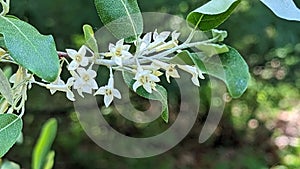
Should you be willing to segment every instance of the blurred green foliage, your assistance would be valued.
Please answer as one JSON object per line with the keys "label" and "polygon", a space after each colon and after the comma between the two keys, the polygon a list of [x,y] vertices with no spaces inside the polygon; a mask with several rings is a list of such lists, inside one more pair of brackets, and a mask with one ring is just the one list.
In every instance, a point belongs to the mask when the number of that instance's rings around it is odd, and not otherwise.
{"label": "blurred green foliage", "polygon": [[[24,122],[24,143],[20,146],[16,146],[6,157],[22,164],[22,168],[29,168],[30,151],[41,127],[41,122],[50,117],[56,117],[60,127],[57,138],[54,143],[54,150],[56,151],[55,168],[65,169],[69,168],[84,169],[91,168],[95,169],[118,168],[130,169],[135,168],[145,169],[152,168],[169,169],[173,168],[184,169],[200,168],[225,169],[263,169],[267,168],[278,169],[300,169],[300,122],[300,96],[300,23],[287,21],[275,17],[271,11],[258,1],[243,0],[235,12],[220,28],[228,31],[228,37],[225,42],[238,49],[249,64],[252,77],[250,86],[246,93],[239,100],[226,97],[227,105],[222,120],[217,130],[211,138],[204,144],[198,144],[198,136],[206,116],[204,104],[196,124],[189,135],[175,148],[160,156],[143,159],[128,159],[113,155],[97,147],[85,134],[78,121],[76,114],[72,112],[72,106],[60,93],[51,98],[48,92],[35,86],[30,94],[27,113]],[[82,25],[86,23],[92,25],[95,30],[101,27],[95,8],[92,0],[85,1],[81,0],[52,0],[37,1],[29,0],[12,1],[12,13],[34,25],[44,34],[53,34],[59,50],[67,48],[78,48],[83,42]],[[166,1],[156,0],[140,0],[139,2],[142,12],[166,12],[184,17],[195,8],[207,2],[194,0],[187,1],[179,0]],[[151,130],[145,126],[138,126],[120,119],[121,117],[113,113],[106,116],[120,131],[138,136],[141,129],[149,132],[166,128],[162,121],[152,125]],[[206,87],[202,84],[203,96],[205,96]]]}

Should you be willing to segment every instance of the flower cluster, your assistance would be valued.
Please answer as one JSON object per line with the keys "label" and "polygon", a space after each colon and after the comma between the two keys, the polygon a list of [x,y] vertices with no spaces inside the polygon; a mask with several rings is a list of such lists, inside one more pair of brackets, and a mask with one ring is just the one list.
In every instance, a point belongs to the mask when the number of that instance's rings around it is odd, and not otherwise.
{"label": "flower cluster", "polygon": [[[114,44],[110,43],[108,46],[108,52],[99,53],[98,57],[86,46],[82,46],[78,51],[71,49],[66,49],[68,56],[72,59],[70,63],[66,61],[68,70],[72,76],[68,79],[66,84],[60,77],[54,82],[46,85],[46,88],[50,89],[51,95],[58,91],[66,92],[67,98],[72,101],[76,101],[71,88],[77,91],[80,96],[84,97],[83,93],[91,94],[98,95],[104,95],[104,103],[107,108],[110,105],[115,97],[121,100],[121,94],[118,89],[114,89],[114,81],[113,70],[127,71],[133,74],[134,76],[133,80],[135,80],[132,87],[135,92],[141,87],[149,93],[156,91],[156,83],[160,82],[159,76],[165,74],[167,80],[170,84],[170,78],[181,78],[178,72],[178,68],[191,74],[192,78],[191,79],[196,86],[200,86],[199,79],[204,79],[202,72],[194,66],[184,65],[170,64],[157,56],[163,52],[178,46],[180,33],[173,31],[175,32],[164,31],[160,33],[156,31],[147,33],[142,38],[138,38],[134,43],[136,51],[131,53],[130,51],[131,45],[125,43],[124,39],[119,40]],[[110,76],[107,85],[98,87],[95,79],[98,74],[92,68],[94,64],[106,65],[110,70]],[[89,52],[92,56],[87,56]]]}
{"label": "flower cluster", "polygon": [[[196,66],[172,64],[168,63],[168,55],[176,51],[175,48],[179,50],[186,47],[184,46],[180,48],[178,38],[181,34],[175,31],[173,32],[166,31],[159,33],[156,30],[153,32],[146,33],[143,37],[139,38],[132,44],[126,44],[124,39],[122,39],[113,44],[112,43],[108,45],[108,52],[98,53],[84,45],[77,51],[73,49],[66,49],[66,55],[70,58],[60,57],[61,68],[66,62],[70,76],[65,82],[60,76],[62,68],[60,70],[59,75],[55,81],[51,83],[44,82],[39,82],[34,79],[32,74],[28,73],[25,69],[21,68],[10,78],[10,82],[14,84],[16,90],[23,95],[15,97],[22,98],[22,103],[27,99],[26,92],[24,93],[24,87],[20,88],[23,85],[30,89],[32,83],[42,86],[50,90],[51,95],[58,91],[66,93],[66,97],[71,101],[75,101],[75,96],[73,92],[76,90],[80,97],[84,97],[84,94],[103,95],[104,97],[104,103],[107,108],[111,104],[114,98],[121,99],[121,93],[114,86],[114,80],[113,70],[122,71],[126,71],[132,74],[134,82],[132,88],[137,93],[138,88],[142,88],[149,93],[156,91],[157,84],[160,80],[159,76],[165,74],[168,83],[171,83],[171,78],[181,78],[178,69],[180,69],[191,74],[191,80],[196,86],[200,86],[199,79],[205,79],[202,73]],[[108,67],[110,71],[110,77],[107,84],[99,87],[96,81],[97,73],[96,71],[92,69],[94,65],[104,65]],[[4,51],[0,50],[0,54],[5,55]],[[19,107],[13,107],[14,110],[19,110]],[[24,108],[24,103],[20,106]],[[134,44],[136,46],[131,49]],[[131,52],[133,48],[135,51]],[[20,102],[18,99],[16,102]]]}

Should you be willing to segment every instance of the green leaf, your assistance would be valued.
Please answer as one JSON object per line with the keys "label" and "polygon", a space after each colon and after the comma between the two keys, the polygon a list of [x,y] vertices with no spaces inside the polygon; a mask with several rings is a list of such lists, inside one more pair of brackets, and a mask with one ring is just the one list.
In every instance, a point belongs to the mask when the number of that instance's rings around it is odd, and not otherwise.
{"label": "green leaf", "polygon": [[[213,62],[211,64],[209,59],[205,64],[206,65],[210,64],[211,67],[221,67],[225,70],[217,69],[212,69],[212,71],[208,72],[210,74],[224,81],[227,86],[228,90],[230,94],[233,98],[237,98],[241,96],[246,90],[247,89],[250,78],[249,68],[247,64],[243,58],[239,53],[238,51],[231,47],[227,47],[229,48],[229,52],[218,55],[223,65],[219,65]],[[225,77],[224,75],[223,71],[225,72]]]}
{"label": "green leaf", "polygon": [[[167,124],[169,119],[168,102],[167,93],[166,89],[162,86],[160,85],[156,85],[156,87],[157,91],[153,91],[152,93],[148,93],[143,87],[139,87],[136,92],[138,95],[147,99],[149,99],[159,101],[162,103],[162,110],[161,117]],[[123,77],[126,84],[132,89],[133,89],[133,85],[135,81],[133,78],[135,77],[132,74],[125,71],[123,73]]]}
{"label": "green leaf", "polygon": [[29,70],[41,78],[47,81],[51,82],[55,81],[58,75],[59,71],[59,62],[57,54],[54,40],[52,36],[45,36],[40,34],[34,27],[27,23],[17,19],[0,16],[0,32],[4,37],[5,44],[12,58],[22,66]]}
{"label": "green leaf", "polygon": [[0,169],[20,169],[21,168],[20,165],[17,164],[11,161],[6,160],[5,159],[3,163],[0,167]]}
{"label": "green leaf", "polygon": [[11,106],[13,103],[13,93],[9,82],[8,79],[2,70],[0,68],[0,93],[2,96],[3,97],[7,100],[7,101]]}
{"label": "green leaf", "polygon": [[204,52],[206,56],[210,57],[217,54],[225,53],[229,51],[228,47],[224,44],[220,44],[208,43],[202,43],[204,44],[197,45],[196,48],[197,48],[203,52]]}
{"label": "green leaf", "polygon": [[206,31],[215,28],[221,24],[229,17],[240,2],[242,0],[212,0],[207,3],[191,12],[187,17],[187,21],[194,26],[196,26],[201,30]]}
{"label": "green leaf", "polygon": [[57,123],[56,119],[49,119],[43,126],[42,130],[33,151],[32,162],[32,169],[42,169],[45,165],[47,162],[47,156],[50,151],[50,149],[56,136],[57,128]]}
{"label": "green leaf", "polygon": [[293,0],[283,0],[285,1],[279,0],[259,0],[270,9],[271,9],[274,14],[279,17],[283,19],[296,21],[300,21],[300,10],[296,5]]}
{"label": "green leaf", "polygon": [[[195,65],[203,72],[210,75],[215,77],[223,81],[226,85],[230,94],[234,98],[238,98],[246,91],[250,77],[249,69],[247,64],[240,54],[233,48],[228,46],[229,52],[218,55],[219,56],[207,57],[200,53],[189,53],[188,51],[184,51],[174,57],[170,62],[175,63],[182,64],[182,62],[189,65]],[[220,59],[221,63],[217,60]]]}
{"label": "green leaf", "polygon": [[226,39],[228,35],[227,32],[227,31],[222,30],[212,29],[212,35],[214,39],[216,39],[217,42],[221,42],[224,41],[225,37]]}
{"label": "green leaf", "polygon": [[134,39],[138,36],[143,32],[143,21],[141,13],[138,5],[137,0],[94,0],[95,5],[99,16],[102,21],[109,31],[111,31],[114,36],[119,39],[127,38]]}
{"label": "green leaf", "polygon": [[98,47],[97,42],[94,36],[94,32],[92,27],[89,25],[85,24],[83,27],[84,35],[86,43],[89,48],[96,53],[98,53]]}
{"label": "green leaf", "polygon": [[0,114],[0,158],[4,156],[9,150],[16,142],[21,132],[23,124],[21,118],[13,114]]}
{"label": "green leaf", "polygon": [[5,47],[4,37],[0,35],[0,47]]}
{"label": "green leaf", "polygon": [[42,169],[52,169],[54,165],[54,161],[55,153],[54,151],[50,151],[47,156],[46,159],[45,167]]}

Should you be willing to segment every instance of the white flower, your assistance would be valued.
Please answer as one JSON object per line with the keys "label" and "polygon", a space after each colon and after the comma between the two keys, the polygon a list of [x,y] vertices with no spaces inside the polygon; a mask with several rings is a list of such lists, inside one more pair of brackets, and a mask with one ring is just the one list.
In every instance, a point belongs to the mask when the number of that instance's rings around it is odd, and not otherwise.
{"label": "white flower", "polygon": [[164,44],[166,39],[168,38],[171,32],[167,31],[162,32],[158,34],[157,30],[155,30],[153,34],[153,39],[154,41],[150,44],[148,48],[149,50],[155,48],[160,45]]}
{"label": "white flower", "polygon": [[168,83],[170,83],[170,76],[174,78],[180,78],[179,74],[175,67],[177,66],[173,64],[169,64],[156,60],[153,61],[154,67],[156,66],[165,70],[167,72],[165,72]]}
{"label": "white flower", "polygon": [[9,82],[13,84],[18,85],[25,80],[28,82],[28,89],[31,89],[32,87],[32,83],[36,82],[35,81],[35,79],[33,75],[28,73],[29,72],[25,69],[21,68],[19,68],[16,73],[12,75],[9,79]]}
{"label": "white flower", "polygon": [[[140,47],[139,45],[139,50],[142,51],[146,50],[151,43],[152,36],[152,32],[148,32],[150,33],[145,34],[143,38],[141,39],[139,39]],[[136,43],[135,45],[137,45]]]}
{"label": "white flower", "polygon": [[73,93],[70,88],[71,88],[71,87],[74,83],[75,78],[73,77],[69,78],[67,82],[67,84],[65,84],[65,82],[59,77],[58,76],[57,80],[52,83],[46,85],[46,88],[50,89],[50,93],[53,95],[56,91],[66,92],[66,95],[69,100],[74,101],[75,101],[75,98]]}
{"label": "white flower", "polygon": [[76,70],[79,66],[83,66],[84,67],[88,65],[89,61],[88,57],[84,56],[86,55],[87,47],[83,45],[78,51],[78,53],[76,50],[70,49],[66,49],[68,55],[73,59],[71,63],[68,66],[68,70]]}
{"label": "white flower", "polygon": [[94,78],[98,75],[97,74],[94,70],[89,69],[87,70],[83,68],[80,67],[77,69],[78,75],[76,73],[74,77],[75,79],[75,80],[73,88],[77,90],[80,96],[84,97],[82,93],[83,92],[87,93],[92,94],[92,89],[98,89],[98,86]]}
{"label": "white flower", "polygon": [[158,52],[164,50],[170,49],[174,47],[178,46],[178,38],[180,35],[180,33],[178,33],[175,31],[173,31],[171,35],[172,39],[166,43],[164,43],[161,45],[157,47],[156,46],[156,51]]}
{"label": "white flower", "polygon": [[130,46],[131,45],[124,45],[124,39],[120,39],[116,44],[117,45],[111,44],[109,44],[109,51],[111,52],[105,53],[106,58],[107,57],[112,57],[112,59],[117,65],[122,66],[122,63],[124,59],[127,59],[134,56],[129,52]]}
{"label": "white flower", "polygon": [[184,65],[178,65],[179,68],[191,74],[192,74],[192,78],[191,79],[193,83],[197,86],[201,86],[200,85],[198,78],[202,79],[206,79],[205,78],[203,75],[202,71],[194,66]]}
{"label": "white flower", "polygon": [[116,98],[121,99],[121,95],[119,91],[118,90],[114,88],[114,81],[112,77],[111,77],[108,82],[108,85],[100,87],[95,93],[94,95],[104,95],[104,102],[106,107],[108,107],[111,103],[112,102],[114,97],[118,97]]}
{"label": "white flower", "polygon": [[155,82],[159,82],[161,80],[158,77],[152,74],[152,71],[148,70],[144,70],[140,68],[138,68],[137,72],[134,78],[136,81],[133,85],[133,89],[136,93],[137,88],[141,86],[143,86],[143,87],[148,93],[152,93],[152,89],[155,90],[156,90],[155,87],[156,86]]}

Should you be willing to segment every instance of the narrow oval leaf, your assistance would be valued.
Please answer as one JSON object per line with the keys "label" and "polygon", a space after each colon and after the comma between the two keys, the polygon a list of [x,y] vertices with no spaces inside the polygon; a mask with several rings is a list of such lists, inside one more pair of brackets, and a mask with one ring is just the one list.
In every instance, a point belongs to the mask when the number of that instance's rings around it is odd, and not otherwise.
{"label": "narrow oval leaf", "polygon": [[50,82],[54,81],[57,77],[59,72],[59,62],[57,54],[54,40],[52,36],[45,36],[40,34],[34,27],[27,23],[17,19],[0,16],[0,32],[4,37],[5,44],[12,58],[21,65],[43,79]]}
{"label": "narrow oval leaf", "polygon": [[[147,99],[149,99],[159,101],[162,103],[162,109],[161,118],[167,123],[168,123],[169,117],[168,102],[167,97],[167,93],[166,89],[162,86],[160,85],[156,85],[156,87],[157,91],[153,91],[152,93],[148,93],[143,87],[139,87],[136,92],[138,95]],[[133,78],[135,77],[130,73],[124,71],[123,73],[123,77],[126,84],[132,89],[133,89],[133,85],[135,81]]]}
{"label": "narrow oval leaf", "polygon": [[43,126],[43,127],[37,142],[34,148],[32,158],[32,169],[42,169],[46,163],[47,161],[47,156],[50,151],[50,149],[56,136],[57,128],[57,123],[56,119],[49,119]]}
{"label": "narrow oval leaf", "polygon": [[11,106],[13,103],[13,93],[9,82],[8,79],[3,71],[0,68],[0,94],[4,97],[7,101]]}
{"label": "narrow oval leaf", "polygon": [[138,5],[137,0],[94,0],[95,5],[99,16],[102,21],[107,28],[111,31],[114,36],[119,39],[136,37],[140,35],[143,31],[143,21],[141,13]]}
{"label": "narrow oval leaf", "polygon": [[212,0],[207,3],[193,11],[187,16],[187,21],[194,26],[196,26],[201,30],[206,31],[215,28],[225,21],[232,13],[237,6],[240,2],[242,0]]}
{"label": "narrow oval leaf", "polygon": [[300,10],[295,4],[293,0],[262,0],[260,1],[270,9],[272,10],[275,15],[281,18],[288,20],[300,21]]}
{"label": "narrow oval leaf", "polygon": [[85,24],[83,27],[83,30],[86,43],[89,48],[96,53],[98,53],[98,47],[97,42],[94,36],[94,32],[92,27],[89,25]]}
{"label": "narrow oval leaf", "polygon": [[[230,94],[234,98],[238,98],[246,91],[250,77],[249,69],[247,64],[240,54],[233,48],[228,46],[229,52],[218,55],[211,57],[207,57],[201,53],[189,53],[188,51],[184,51],[174,57],[171,61],[173,63],[182,63],[182,61],[189,65],[195,65],[203,72],[210,75],[215,77],[221,80],[225,83]],[[221,64],[219,61],[220,58]]]}
{"label": "narrow oval leaf", "polygon": [[13,114],[0,114],[0,158],[4,156],[9,150],[16,142],[21,132],[23,124],[21,119],[17,116]]}

